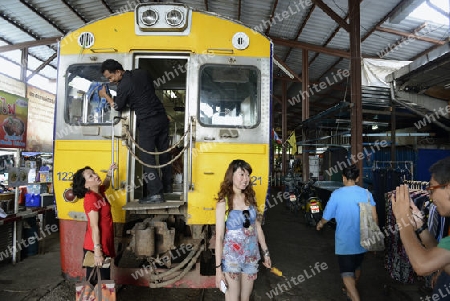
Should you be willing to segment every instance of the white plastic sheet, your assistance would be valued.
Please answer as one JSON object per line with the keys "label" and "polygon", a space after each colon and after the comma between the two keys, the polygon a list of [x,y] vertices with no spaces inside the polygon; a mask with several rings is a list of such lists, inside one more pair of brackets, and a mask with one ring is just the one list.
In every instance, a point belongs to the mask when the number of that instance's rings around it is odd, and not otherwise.
{"label": "white plastic sheet", "polygon": [[404,66],[409,64],[413,61],[402,61],[392,60],[378,59],[374,59],[362,58],[362,85],[365,86],[390,87],[389,83],[385,81],[386,76],[398,70]]}

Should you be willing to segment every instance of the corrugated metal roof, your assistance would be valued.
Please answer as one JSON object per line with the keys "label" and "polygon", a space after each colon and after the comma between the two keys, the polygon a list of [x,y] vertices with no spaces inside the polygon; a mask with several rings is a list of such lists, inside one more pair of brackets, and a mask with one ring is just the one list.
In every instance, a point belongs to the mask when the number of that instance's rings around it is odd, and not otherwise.
{"label": "corrugated metal roof", "polygon": [[[198,10],[207,10],[241,22],[250,27],[263,32],[267,30],[268,36],[306,43],[328,48],[349,51],[349,33],[344,29],[313,1],[285,0],[179,0],[183,3]],[[49,37],[62,36],[88,22],[102,18],[114,13],[134,10],[136,3],[148,1],[114,0],[62,0],[58,1],[40,0],[2,0],[0,4],[0,45],[15,44]],[[390,33],[384,31],[374,30],[380,21],[385,19],[403,0],[362,0],[360,6],[361,14],[360,27],[361,37],[369,35],[361,44],[362,55],[366,57],[382,57],[386,59],[409,60],[435,47],[435,43],[414,38],[407,41],[398,32],[411,33],[424,26],[424,21],[408,17],[395,24],[389,23],[389,18],[379,26],[395,31]],[[308,54],[310,66],[309,73],[311,81],[323,81],[339,69],[349,69],[349,59],[327,54],[314,52],[310,50]],[[274,54],[300,76],[302,68],[302,49],[274,43]],[[29,69],[34,70],[56,53],[56,45],[33,47],[29,49]],[[449,31],[448,25],[428,24],[415,34],[439,41],[448,41]],[[322,107],[317,107],[316,111],[323,110],[323,107],[335,105],[336,100],[345,97],[346,89],[342,88],[346,81],[322,92],[331,94],[321,100]],[[348,0],[322,0],[325,5],[344,20],[348,14]],[[274,95],[281,96],[281,77],[286,77],[278,67],[274,66]],[[56,57],[50,64],[38,73],[50,79],[56,79]],[[20,51],[0,52],[0,56],[19,65],[21,58]],[[302,84],[288,81],[289,95],[297,93]],[[299,113],[302,106],[296,106],[292,113]],[[322,97],[315,94],[314,99]],[[159,2],[172,2],[164,0]],[[301,28],[301,34],[297,37]]]}

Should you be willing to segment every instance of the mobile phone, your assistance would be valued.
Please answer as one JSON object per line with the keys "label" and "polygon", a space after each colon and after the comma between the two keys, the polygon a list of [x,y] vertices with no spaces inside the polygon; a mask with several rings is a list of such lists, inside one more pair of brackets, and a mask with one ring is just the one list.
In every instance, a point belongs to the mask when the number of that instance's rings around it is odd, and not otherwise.
{"label": "mobile phone", "polygon": [[220,285],[220,290],[225,294],[227,290],[227,286],[224,280],[221,280]]}

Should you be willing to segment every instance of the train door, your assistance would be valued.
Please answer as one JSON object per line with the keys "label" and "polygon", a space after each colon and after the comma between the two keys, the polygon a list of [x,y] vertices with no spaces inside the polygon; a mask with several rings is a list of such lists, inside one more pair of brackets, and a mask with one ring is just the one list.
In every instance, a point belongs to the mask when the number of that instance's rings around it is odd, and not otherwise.
{"label": "train door", "polygon": [[217,193],[229,163],[236,159],[243,159],[250,163],[253,169],[252,179],[259,201],[263,204],[265,198],[266,188],[268,153],[269,103],[263,100],[269,99],[269,86],[267,81],[270,77],[268,61],[258,58],[230,56],[217,49],[218,53],[196,54],[191,56],[189,84],[194,83],[190,93],[188,108],[189,121],[192,125],[192,138],[187,169],[189,173],[188,210],[188,225],[210,225],[215,223],[215,209]]}
{"label": "train door", "polygon": [[[185,131],[185,102],[187,94],[187,68],[189,56],[185,54],[176,55],[158,54],[146,55],[136,55],[134,61],[134,68],[144,69],[148,71],[153,79],[156,94],[163,103],[170,122],[169,136],[171,148],[168,150],[157,150],[158,152],[169,151],[173,160],[171,164],[173,177],[173,193],[165,194],[166,200],[180,200],[180,196],[183,192],[183,176],[184,172],[183,163],[183,154],[179,153],[183,151],[185,141],[181,140]],[[135,179],[134,183],[139,183],[143,172],[143,162],[137,159],[130,155],[129,170]],[[135,185],[132,199],[139,199],[145,195],[145,185]],[[133,153],[139,158],[139,152],[135,145]],[[159,166],[158,156],[155,157]],[[137,144],[139,144],[139,137],[137,137]],[[162,171],[159,168],[160,176]]]}

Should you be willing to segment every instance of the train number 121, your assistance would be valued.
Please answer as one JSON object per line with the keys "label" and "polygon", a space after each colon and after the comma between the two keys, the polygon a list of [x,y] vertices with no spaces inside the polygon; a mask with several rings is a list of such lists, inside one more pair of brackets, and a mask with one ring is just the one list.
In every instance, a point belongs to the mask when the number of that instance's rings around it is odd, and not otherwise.
{"label": "train number 121", "polygon": [[251,176],[251,180],[253,185],[261,185],[262,183],[262,178],[260,177],[255,176]]}

